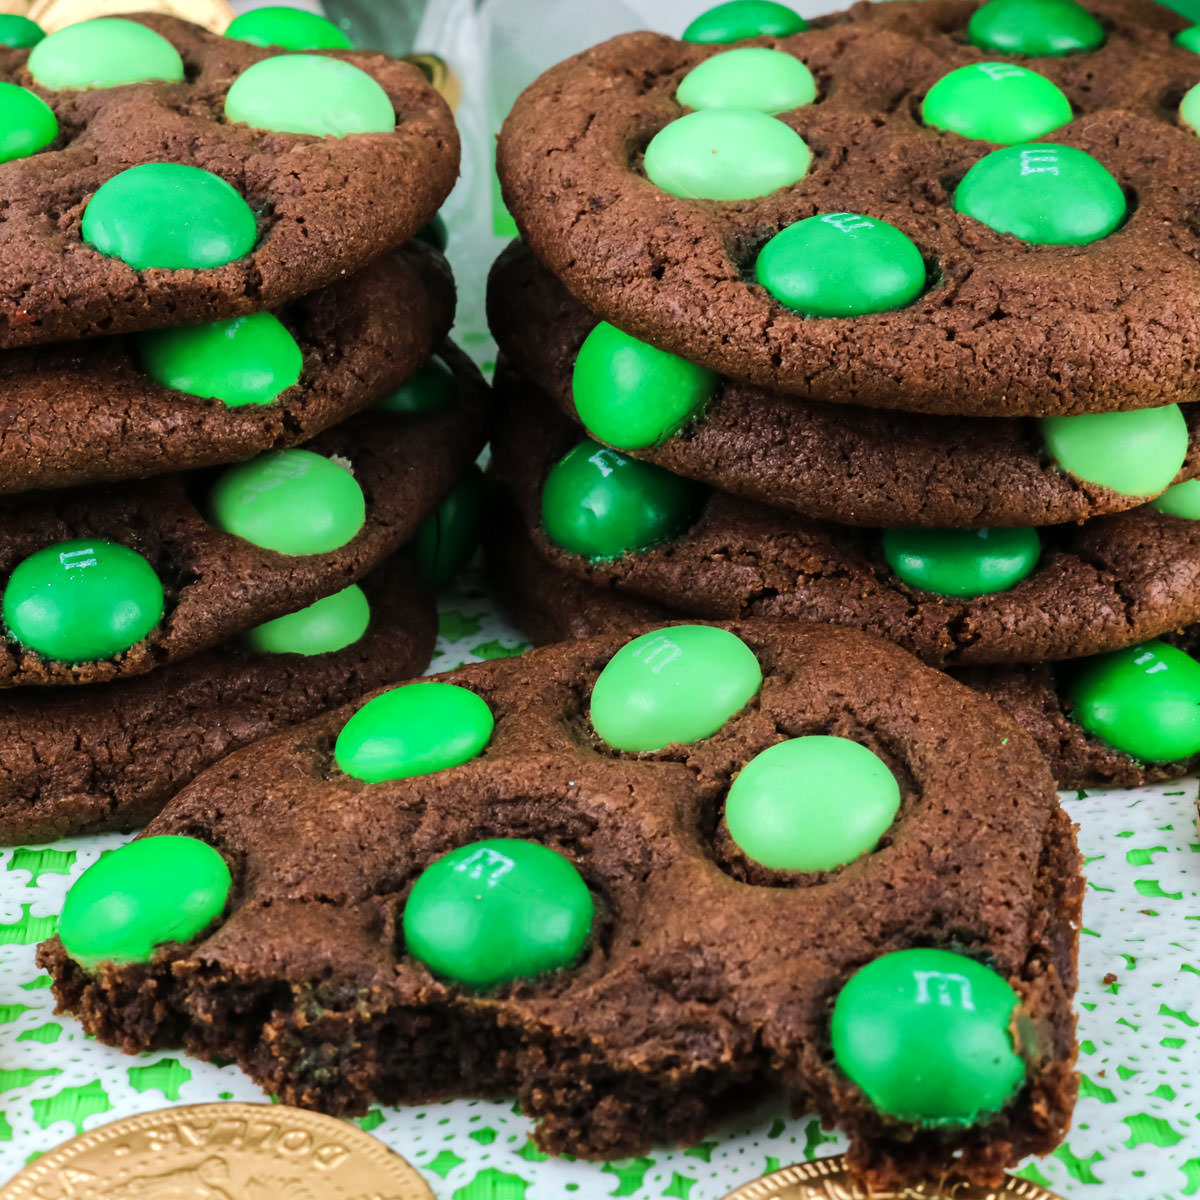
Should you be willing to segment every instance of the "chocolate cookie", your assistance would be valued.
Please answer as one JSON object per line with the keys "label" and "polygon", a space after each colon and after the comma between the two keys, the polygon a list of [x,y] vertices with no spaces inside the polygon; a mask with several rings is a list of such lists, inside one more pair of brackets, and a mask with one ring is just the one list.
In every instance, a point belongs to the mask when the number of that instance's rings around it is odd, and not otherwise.
{"label": "chocolate cookie", "polygon": [[295,610],[354,582],[409,540],[478,454],[484,440],[485,390],[477,371],[461,353],[448,346],[443,352],[457,370],[462,393],[438,410],[414,416],[376,408],[326,432],[303,448],[283,451],[212,472],[10,498],[0,504],[0,573],[7,638],[0,649],[0,688],[32,684],[92,684],[140,674],[218,645],[251,626]]}
{"label": "chocolate cookie", "polygon": [[[0,49],[0,78],[24,87],[32,134],[21,156],[0,164],[0,345],[9,347],[220,319],[269,309],[334,282],[411,237],[434,215],[458,174],[459,143],[449,108],[416,67],[374,53],[275,55],[272,50],[217,36],[172,17],[144,15],[131,22],[76,25],[45,38],[32,50]],[[122,48],[132,44],[133,71],[117,59]]]}
{"label": "chocolate cookie", "polygon": [[43,688],[7,692],[0,705],[0,845],[49,841],[69,835],[136,828],[147,823],[179,789],[202,770],[234,750],[347,701],[398,676],[418,675],[429,663],[436,636],[436,611],[431,594],[415,582],[407,565],[395,559],[364,578],[360,596],[346,599],[370,610],[370,624],[352,643],[332,651],[265,652],[250,642],[231,642],[140,678],[89,688]]}
{"label": "chocolate cookie", "polygon": [[[159,332],[17,351],[0,355],[0,391],[4,395],[3,437],[0,441],[0,493],[144,477],[232,462],[301,443],[376,401],[414,374],[446,336],[453,318],[453,285],[439,257],[417,242],[377,260],[357,274],[285,306],[275,318],[265,314],[163,335]],[[160,377],[203,389],[227,390],[232,403],[160,382]],[[244,335],[258,339],[239,355]]]}
{"label": "chocolate cookie", "polygon": [[[1066,659],[1121,648],[1194,622],[1200,614],[1200,524],[1160,513],[1148,506],[1074,526],[1000,532],[996,563],[989,560],[991,541],[950,535],[945,557],[951,571],[960,541],[972,543],[961,553],[980,567],[957,597],[950,589],[905,582],[891,564],[897,559],[937,564],[939,549],[923,550],[921,531],[874,531],[818,523],[694,485],[604,449],[575,451],[548,508],[566,533],[604,529],[609,549],[589,557],[554,544],[544,530],[543,488],[554,465],[580,444],[579,431],[530,385],[497,375],[504,412],[493,441],[493,471],[517,502],[540,553],[553,563],[595,584],[714,619],[784,617],[852,626],[885,636],[938,666]],[[909,578],[938,582],[939,574],[916,571]],[[626,554],[623,549],[637,543],[646,548]]]}
{"label": "chocolate cookie", "polygon": [[[197,1056],[234,1059],[283,1101],[337,1113],[463,1094],[517,1093],[544,1150],[595,1157],[625,1156],[662,1142],[694,1143],[716,1122],[757,1102],[774,1083],[851,1136],[853,1165],[880,1186],[954,1164],[974,1180],[990,1180],[1027,1152],[1046,1152],[1063,1136],[1073,1098],[1075,947],[1082,885],[1071,826],[1056,803],[1050,778],[1029,739],[993,706],[893,647],[849,630],[750,621],[729,627],[691,626],[563,644],[516,659],[482,663],[345,708],[240,752],[197,778],[122,855],[127,859],[194,861],[211,879],[199,918],[165,945],[149,872],[125,876],[118,857],[68,896],[57,938],[40,949],[60,1002],[94,1035],[131,1051],[180,1043]],[[751,858],[732,785],[781,750],[848,753],[876,774],[891,802],[863,849],[834,853],[842,866],[775,868]],[[1006,1080],[999,1093],[971,1095],[963,1124],[944,1123],[916,1096],[879,1093],[855,1043],[869,978],[913,971],[887,1008],[900,1029],[885,1076],[914,1050],[936,1057],[940,1047],[910,1042],[917,1026],[984,1023]],[[948,1071],[988,1093],[997,1079],[947,1048]],[[101,927],[109,893],[104,877],[127,894],[136,919]],[[622,751],[631,732],[665,748]]]}
{"label": "chocolate cookie", "polygon": [[[489,283],[489,319],[504,358],[603,443],[674,472],[771,506],[845,524],[961,527],[1071,523],[1137,506],[1170,485],[1172,465],[1184,459],[1176,481],[1200,475],[1200,406],[1187,404],[1177,425],[1164,432],[1177,457],[1139,439],[1126,423],[1144,418],[1160,423],[1160,413],[1122,416],[1105,436],[1105,449],[1088,447],[1100,459],[1075,468],[1097,474],[1132,471],[1125,494],[1067,472],[1055,459],[1052,447],[1079,429],[1077,419],[1061,418],[1046,426],[1034,420],[966,418],[918,415],[814,402],[703,373],[697,379],[688,364],[605,327],[591,340],[599,322],[518,242],[497,259]],[[598,405],[590,422],[577,409],[572,376],[588,408]],[[650,430],[654,406],[662,407],[665,433]],[[687,396],[670,417],[675,383]],[[1109,416],[1091,416],[1085,422],[1108,422]]]}
{"label": "chocolate cookie", "polygon": [[[501,131],[498,164],[505,201],[534,252],[590,310],[629,333],[727,376],[817,401],[975,416],[1058,415],[1159,406],[1194,399],[1200,330],[1190,301],[1200,286],[1200,238],[1192,218],[1189,181],[1200,178],[1200,141],[1176,115],[1180,100],[1196,81],[1195,55],[1170,41],[1185,19],[1144,0],[1088,0],[1102,46],[1056,57],[1015,55],[967,40],[976,0],[857,5],[788,38],[757,38],[736,50],[642,32],[616,38],[554,66],[521,95]],[[712,78],[676,97],[682,82],[697,65],[756,48],[776,50],[812,77],[755,112],[732,112]],[[998,63],[969,82],[967,121],[923,101],[952,70]],[[736,86],[762,97],[754,66],[723,62]],[[1024,129],[998,133],[983,117],[1032,117]],[[1005,99],[1034,84],[1040,103]]]}

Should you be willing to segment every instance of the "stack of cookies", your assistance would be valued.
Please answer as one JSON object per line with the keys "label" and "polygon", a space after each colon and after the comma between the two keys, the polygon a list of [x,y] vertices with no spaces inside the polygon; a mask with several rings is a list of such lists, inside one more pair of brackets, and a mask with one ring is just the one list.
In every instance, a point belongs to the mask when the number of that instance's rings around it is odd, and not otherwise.
{"label": "stack of cookies", "polygon": [[1034,734],[1062,786],[1140,782],[1186,772],[1200,756],[1200,630],[1200,452],[1196,444],[1200,244],[1190,195],[1200,172],[1200,61],[1175,14],[1144,0],[887,2],[806,23],[782,6],[740,0],[700,16],[681,40],[645,32],[619,37],[552,68],[521,96],[501,133],[498,162],[505,197],[524,238],[495,264],[489,300],[505,408],[494,450],[495,476],[510,501],[493,539],[497,577],[519,624],[544,641],[676,613],[723,620],[761,616],[828,622],[879,633],[992,696]]}
{"label": "stack of cookies", "polygon": [[[440,253],[414,236],[432,220],[458,174],[458,141],[450,111],[416,68],[375,53],[294,53],[216,35],[172,17],[86,21],[45,37],[30,23],[5,28],[0,57],[0,480],[3,643],[0,648],[0,840],[8,842],[144,824],[185,781],[230,750],[428,663],[437,625],[432,596],[400,551],[425,529],[473,462],[485,438],[482,381],[447,339],[454,313],[454,286]],[[424,549],[437,574],[437,544]]]}

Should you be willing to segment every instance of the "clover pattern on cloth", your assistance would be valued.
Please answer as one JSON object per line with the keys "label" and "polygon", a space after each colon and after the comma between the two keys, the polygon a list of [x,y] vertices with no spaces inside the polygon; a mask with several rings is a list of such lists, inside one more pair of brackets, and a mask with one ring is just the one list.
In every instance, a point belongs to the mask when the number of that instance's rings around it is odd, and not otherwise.
{"label": "clover pattern on cloth", "polygon": [[[1196,827],[1197,782],[1195,778],[1131,792],[1081,792],[1067,797],[1069,812],[1078,823],[1089,883],[1081,942],[1080,1028],[1082,1088],[1072,1131],[1054,1156],[1027,1164],[1019,1172],[1072,1200],[1179,1200],[1200,1195],[1200,835]],[[86,1037],[72,1018],[54,1015],[49,979],[34,966],[35,943],[52,934],[66,888],[105,851],[127,838],[105,835],[0,851],[0,1181],[70,1136],[122,1116],[175,1104],[267,1099],[235,1066],[217,1067],[169,1050],[131,1057]],[[403,1154],[427,1179],[439,1200],[592,1200],[716,1200],[734,1187],[786,1164],[838,1152],[844,1142],[811,1118],[789,1118],[780,1097],[766,1097],[759,1111],[694,1148],[605,1164],[547,1158],[529,1140],[530,1124],[509,1101],[467,1101],[372,1112],[356,1122]],[[499,618],[477,572],[442,599],[438,651],[430,671],[445,670],[469,661],[522,653],[529,645]]]}

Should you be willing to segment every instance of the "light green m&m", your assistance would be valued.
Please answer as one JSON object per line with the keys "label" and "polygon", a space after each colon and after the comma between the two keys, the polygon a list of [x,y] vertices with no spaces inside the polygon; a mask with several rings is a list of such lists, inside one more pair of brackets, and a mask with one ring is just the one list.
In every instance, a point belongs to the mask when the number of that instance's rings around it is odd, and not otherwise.
{"label": "light green m&m", "polygon": [[1189,436],[1186,422],[1178,404],[1159,408],[1042,419],[1042,428],[1047,450],[1063,470],[1081,480],[1106,487],[1127,496],[1153,496],[1168,486],[1182,466],[1188,450]]}
{"label": "light green m&m", "polygon": [[514,839],[493,839],[465,845],[432,863],[416,880],[403,911],[402,926],[407,951],[441,977],[477,990],[566,968],[577,962],[586,947],[594,917],[594,902],[583,878],[569,859],[538,843]]}
{"label": "light green m&m", "polygon": [[883,533],[883,548],[888,564],[900,579],[916,588],[944,596],[969,598],[1008,590],[1032,573],[1040,556],[1040,540],[1036,528],[996,528],[969,530],[945,529],[910,529],[888,530]]}
{"label": "light green m&m", "polygon": [[57,662],[76,663],[109,659],[127,650],[148,635],[161,620],[164,610],[164,589],[150,562],[132,549],[107,540],[77,539],[50,546],[31,554],[14,569],[4,589],[2,602],[3,618],[10,636],[23,646]]}
{"label": "light green m&m", "polygon": [[1180,117],[1183,123],[1196,133],[1200,133],[1200,83],[1188,90],[1181,101],[1179,111]]}
{"label": "light green m&m", "polygon": [[366,596],[358,585],[352,585],[339,592],[323,598],[300,610],[267,622],[252,629],[245,635],[245,641],[250,649],[262,654],[297,654],[311,657],[336,652],[356,643],[366,634],[370,621],[370,607]]}
{"label": "light green m&m", "polygon": [[546,536],[556,545],[596,562],[640,551],[678,537],[696,519],[707,491],[702,486],[651,464],[641,462],[587,440],[566,454],[551,470],[543,487],[541,513]]}
{"label": "light green m&m", "polygon": [[796,222],[775,235],[760,251],[754,268],[757,281],[780,303],[805,315],[823,317],[849,317],[901,308],[918,297],[926,284],[926,267],[917,246],[896,227],[874,218],[852,213],[826,213]]}
{"label": "light green m&m", "polygon": [[877,1111],[896,1119],[930,1127],[973,1125],[1002,1110],[1023,1086],[1027,1067],[1013,1044],[1012,1024],[1019,1000],[1013,988],[996,971],[963,955],[936,949],[911,949],[885,955],[867,964],[851,977],[837,997],[831,1019],[832,1050],[837,1067],[860,1088]]}
{"label": "light green m&m", "polygon": [[230,407],[270,404],[282,391],[298,383],[303,366],[303,355],[294,338],[272,313],[260,313],[197,326],[152,331],[137,335],[136,348],[143,370],[164,387],[219,401]]}
{"label": "light green m&m", "polygon": [[953,200],[956,210],[988,226],[1032,244],[1086,244],[1108,236],[1124,221],[1128,206],[1120,185],[1101,163],[1085,151],[1048,143],[1017,144],[991,153],[972,166],[957,187]]}
{"label": "light green m&m", "polygon": [[264,47],[277,47],[294,51],[313,49],[354,49],[353,43],[340,28],[331,21],[315,13],[289,6],[267,6],[245,12],[235,18],[225,30],[226,37]]}
{"label": "light green m&m", "polygon": [[116,18],[99,18],[70,25],[38,41],[29,54],[27,66],[35,81],[47,90],[104,88],[153,81],[176,83],[184,80],[184,67],[179,54],[167,39],[137,22]]}
{"label": "light green m&m", "polygon": [[1061,56],[1096,49],[1105,41],[1104,29],[1094,16],[1073,0],[991,0],[973,14],[967,26],[968,40],[976,46],[1005,53],[1033,56]]}
{"label": "light green m&m", "polygon": [[1153,763],[1175,762],[1200,753],[1200,663],[1184,652],[1162,641],[1155,641],[1082,661],[1069,677],[1063,690],[1073,717],[1088,733],[1140,760]]}
{"label": "light green m&m", "polygon": [[382,410],[408,415],[437,411],[451,404],[459,392],[454,373],[439,359],[433,358],[402,386],[377,403],[375,407]]}
{"label": "light green m&m", "polygon": [[485,522],[487,491],[482,473],[477,466],[472,466],[458,482],[433,515],[420,525],[410,544],[418,575],[429,587],[438,588],[445,586],[466,566],[480,543]]}
{"label": "light green m&m", "polygon": [[807,29],[807,21],[792,9],[773,0],[730,0],[703,12],[682,33],[682,40],[697,43],[727,43],[760,36],[785,37]]}
{"label": "light green m&m", "polygon": [[1192,479],[1180,483],[1168,489],[1160,496],[1152,502],[1154,508],[1166,515],[1188,520],[1200,520],[1200,480]]}
{"label": "light green m&m", "polygon": [[777,118],[753,110],[711,109],[690,113],[668,124],[655,135],[646,148],[644,162],[647,177],[663,191],[681,198],[731,201],[767,196],[804,178],[811,164],[811,151],[799,135]]}
{"label": "light green m&m", "polygon": [[152,269],[214,268],[249,254],[258,238],[254,212],[233,187],[218,176],[194,166],[171,163],[153,163],[133,167],[111,178],[98,189],[84,210],[81,225],[82,240],[106,256],[117,258],[138,270]]}
{"label": "light green m&m", "polygon": [[681,82],[676,93],[678,104],[693,109],[733,109],[754,110],[770,114],[788,111],[812,103],[817,95],[816,83],[808,67],[792,55],[763,47],[746,47],[718,53],[692,69]]}
{"label": "light green m&m", "polygon": [[310,54],[288,54],[264,59],[248,68],[235,80],[226,97],[225,114],[229,121],[272,131],[341,138],[352,134],[392,132],[395,127],[395,112],[386,92],[370,75],[353,65],[336,59]]}
{"label": "light green m&m", "polygon": [[939,79],[927,93],[922,104],[922,119],[928,125],[967,137],[1003,144],[1027,142],[1040,137],[1070,122],[1073,116],[1071,105],[1064,93],[1051,81],[1038,73],[1012,63],[984,62],[958,68]]}
{"label": "light green m&m", "polygon": [[373,783],[433,773],[459,765],[477,756],[489,744],[495,721],[485,700],[467,689],[446,683],[430,681],[405,685],[379,695],[362,706],[344,725],[335,743],[334,756],[337,766],[346,774],[369,783]]}
{"label": "light green m&m", "polygon": [[215,483],[208,499],[214,525],[259,547],[294,556],[327,553],[348,544],[365,524],[365,500],[359,483],[345,467],[311,451],[297,448],[268,453],[226,470]]}
{"label": "light green m&m", "polygon": [[22,15],[5,13],[0,15],[0,46],[12,48],[30,48],[39,43],[46,35],[36,22]]}
{"label": "light green m&m", "polygon": [[589,717],[596,732],[610,747],[632,753],[660,750],[672,744],[691,744],[712,735],[757,694],[762,684],[762,670],[752,650],[734,634],[717,627],[682,624],[642,635],[623,646],[600,672],[592,691]]}
{"label": "light green m&m", "polygon": [[805,736],[778,743],[753,758],[734,779],[726,798],[725,819],[731,838],[749,858],[771,869],[794,871],[831,871],[873,850],[896,817],[901,801],[900,787],[888,766],[866,746],[839,736]]}
{"label": "light green m&m", "polygon": [[1200,25],[1194,25],[1182,31],[1173,38],[1175,44],[1194,53],[1200,53]]}
{"label": "light green m&m", "polygon": [[232,884],[229,868],[218,851],[193,837],[163,836],[138,839],[106,854],[80,876],[66,895],[57,930],[67,954],[88,969],[102,963],[146,963],[161,944],[189,941],[207,928],[223,913]]}
{"label": "light green m&m", "polygon": [[58,121],[53,111],[35,94],[16,84],[0,81],[0,164],[34,154],[51,144],[58,135]]}
{"label": "light green m&m", "polygon": [[593,436],[620,449],[636,449],[659,444],[675,434],[684,424],[704,410],[716,387],[716,376],[708,370],[626,334],[604,321],[587,334],[576,359],[572,381],[573,399],[579,419]]}

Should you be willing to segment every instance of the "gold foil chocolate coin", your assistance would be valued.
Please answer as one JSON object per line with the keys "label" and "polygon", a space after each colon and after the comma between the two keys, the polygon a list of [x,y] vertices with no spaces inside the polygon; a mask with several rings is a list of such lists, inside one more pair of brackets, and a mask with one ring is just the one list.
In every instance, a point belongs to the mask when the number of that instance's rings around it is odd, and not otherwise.
{"label": "gold foil chocolate coin", "polygon": [[35,21],[48,33],[85,20],[137,13],[157,13],[178,17],[202,26],[217,34],[223,34],[235,15],[227,0],[33,0],[32,3],[9,9],[23,14]]}
{"label": "gold foil chocolate coin", "polygon": [[433,1194],[413,1167],[378,1140],[344,1121],[304,1110],[268,1104],[214,1103],[165,1109],[124,1118],[88,1132],[43,1155],[0,1189],[0,1200],[372,1200],[433,1200]]}
{"label": "gold foil chocolate coin", "polygon": [[461,100],[462,94],[461,82],[445,60],[436,54],[428,53],[411,53],[398,56],[401,60],[417,67],[425,76],[430,85],[440,93],[452,111],[456,111]]}

